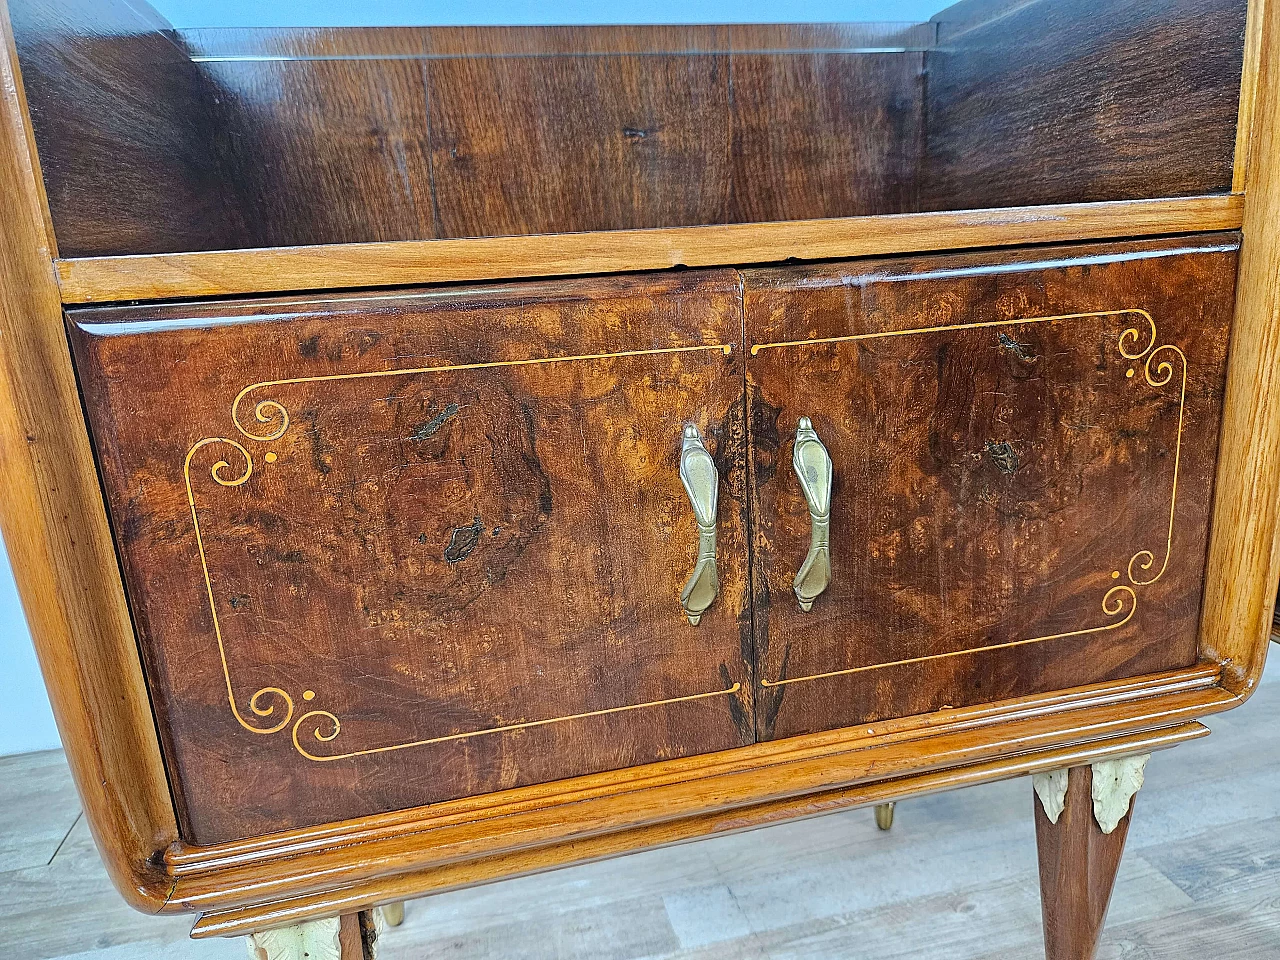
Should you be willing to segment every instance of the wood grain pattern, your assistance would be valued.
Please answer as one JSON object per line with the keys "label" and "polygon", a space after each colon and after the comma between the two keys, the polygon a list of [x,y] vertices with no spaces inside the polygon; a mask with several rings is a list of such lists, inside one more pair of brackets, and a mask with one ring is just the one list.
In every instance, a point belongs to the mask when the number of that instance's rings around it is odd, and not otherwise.
{"label": "wood grain pattern", "polygon": [[[746,280],[756,646],[759,653],[757,719],[760,737],[779,737],[1189,665],[1197,659],[1196,635],[1238,238],[1227,236],[1019,253],[747,271]],[[810,518],[791,464],[792,439],[801,416],[810,417],[835,466],[831,521],[834,582],[807,613],[792,595],[792,580],[809,547]]]}
{"label": "wood grain pattern", "polygon": [[[688,841],[700,837],[735,833],[771,823],[821,815],[849,807],[871,805],[900,798],[901,781],[881,781],[704,816],[656,822],[633,829],[580,836],[571,844],[519,849],[496,856],[454,862],[425,869],[405,869],[327,891],[204,911],[192,930],[193,937],[238,935],[258,926],[293,922],[310,917],[352,910],[427,893],[442,892],[507,877],[539,873],[570,862],[591,862],[643,849]],[[1120,755],[1126,751],[1162,749],[1204,734],[1204,728],[1192,723],[1156,733],[1099,741],[1074,749],[1029,752],[989,762],[978,762],[954,770],[916,775],[911,781],[913,791],[925,793],[954,789],[984,780],[1024,776],[1057,767]]]}
{"label": "wood grain pattern", "polygon": [[[73,327],[90,415],[188,840],[208,843],[741,745],[752,735],[739,290],[735,273],[725,272],[377,297],[76,312]],[[696,526],[676,468],[684,421],[700,426],[722,477],[719,535],[720,597],[696,629],[686,622],[678,600],[697,553]]]}
{"label": "wood grain pattern", "polygon": [[1258,78],[1262,48],[1262,35],[1265,18],[1265,0],[1253,0],[1248,4],[1239,106],[1237,119],[1232,181],[1232,192],[1244,192],[1246,183],[1249,151],[1252,138],[1255,107],[1258,96]]}
{"label": "wood grain pattern", "polygon": [[914,176],[923,141],[923,54],[919,51],[883,54],[803,53],[785,56],[774,53],[736,54],[732,60],[732,202],[727,219],[736,222],[799,220],[911,212],[917,208],[918,179]]}
{"label": "wood grain pattern", "polygon": [[1213,520],[1199,641],[1202,654],[1225,664],[1224,686],[1245,698],[1254,690],[1266,660],[1268,631],[1277,600],[1270,585],[1280,579],[1280,227],[1280,46],[1280,3],[1265,6],[1253,142],[1250,148],[1246,209],[1228,370],[1224,415],[1213,506]]}
{"label": "wood grain pattern", "polygon": [[[10,215],[7,248],[0,250],[10,283],[0,285],[3,302],[1,349],[7,395],[0,404],[0,436],[6,462],[30,465],[6,472],[5,536],[25,571],[20,583],[65,736],[75,741],[73,758],[90,818],[112,871],[130,899],[146,909],[212,909],[201,932],[238,932],[264,923],[358,908],[363,904],[621,852],[650,844],[673,842],[720,830],[737,829],[776,818],[802,816],[847,804],[894,799],[911,792],[950,786],[1144,748],[1198,734],[1191,719],[1237,704],[1249,692],[1263,661],[1256,629],[1268,621],[1274,603],[1270,588],[1277,574],[1274,503],[1278,476],[1276,453],[1280,435],[1276,404],[1257,389],[1270,383],[1277,356],[1275,266],[1270,237],[1276,215],[1271,162],[1275,136],[1274,97],[1264,94],[1260,103],[1259,152],[1253,154],[1244,270],[1239,293],[1242,325],[1235,330],[1226,418],[1230,441],[1220,469],[1217,516],[1201,649],[1213,662],[1166,677],[1106,686],[1107,694],[1078,691],[1006,704],[945,711],[909,721],[897,721],[698,757],[664,761],[637,768],[585,775],[560,783],[514,788],[503,793],[320,827],[280,837],[256,836],[239,846],[174,847],[162,874],[156,855],[177,833],[119,580],[70,365],[49,268],[53,241],[39,226],[45,218],[14,82],[6,82],[5,146],[0,174],[8,183],[1,192]],[[190,257],[90,260],[59,263],[69,300],[90,299],[83,290],[109,298],[212,295],[259,290],[347,287],[533,273],[560,273],[599,268],[609,270],[690,263],[759,262],[789,256],[841,256],[929,247],[973,246],[1229,228],[1239,225],[1243,201],[1238,196],[1177,201],[898,217],[869,220],[698,228],[613,234],[602,237],[526,238],[516,241],[380,244],[354,249],[255,251]],[[335,331],[311,316],[294,316],[280,324],[311,324],[318,337],[315,358],[299,354],[310,338],[285,340],[236,332],[234,322],[218,329],[250,344],[234,362],[242,369],[308,361],[335,369],[357,357],[391,360],[363,341],[363,324],[330,355],[318,349]],[[485,529],[471,515],[462,524],[433,527],[441,557],[450,550],[455,569],[483,556]],[[500,425],[519,424],[511,398],[530,381],[516,377],[488,394],[474,388],[471,410],[495,403],[505,412],[491,419]],[[166,322],[143,310],[157,328],[189,314],[194,326],[184,331],[179,323],[163,333],[178,344],[227,311],[225,307],[175,309]],[[632,727],[620,723],[605,732],[606,747],[629,763],[643,754]],[[186,154],[165,137],[158,137],[168,154],[190,164],[191,183],[207,184],[210,168],[203,146]],[[153,439],[159,424],[174,424],[172,412],[147,401],[130,427]],[[380,133],[353,122],[337,129],[376,162]],[[583,314],[565,322],[563,336],[581,341],[579,323],[603,336],[616,334],[612,313],[602,323]],[[464,337],[438,332],[449,350],[482,350],[497,330]],[[226,409],[189,400],[182,409],[192,422],[211,423],[216,414],[227,428]],[[706,337],[705,317],[663,315],[663,322],[694,337]],[[195,722],[226,722],[227,704],[212,697],[193,714]],[[726,630],[717,642],[744,660],[740,599],[734,632]],[[306,462],[326,478],[334,475],[333,458],[311,444]],[[251,531],[260,518],[229,509],[219,517],[227,527]],[[123,536],[153,536],[161,548],[179,552],[157,524],[143,525]],[[660,735],[675,738],[684,730],[706,738],[709,725],[670,721]],[[406,424],[388,420],[381,425],[429,428],[449,407],[422,408],[425,417]],[[436,774],[431,768],[411,772],[404,796],[392,802],[417,802],[424,794],[412,780]],[[175,500],[173,474],[147,475],[148,488]],[[356,542],[334,536],[322,546],[349,559],[357,550]],[[186,207],[170,200],[171,208],[153,204],[149,216],[187,217]],[[208,366],[206,387],[230,376],[234,363]],[[420,521],[429,511],[419,498],[407,497],[404,514]],[[284,652],[298,672],[312,638]],[[720,717],[725,742],[742,733],[738,719]],[[573,451],[576,463],[588,462],[566,430],[558,449]],[[1227,662],[1229,691],[1215,687],[1218,657]],[[262,558],[279,547],[266,536],[249,542]],[[142,382],[136,370],[132,382],[149,401],[160,382]],[[416,125],[408,122],[386,142],[409,143]],[[386,451],[360,447],[356,438],[349,446],[376,464]],[[347,229],[345,214],[334,210],[330,222],[318,217],[311,222]],[[1275,72],[1271,44],[1259,70],[1264,79]],[[374,491],[356,486],[352,502],[366,507]],[[89,271],[90,286],[78,289],[70,279],[82,267]],[[420,212],[388,208],[387,217],[413,214],[415,231],[423,225]],[[292,608],[319,618],[327,614],[291,597]],[[501,734],[536,748],[539,733]],[[276,490],[276,511],[297,510],[298,505]],[[274,735],[290,763],[297,756],[285,734]],[[277,478],[301,461],[277,455]],[[343,846],[363,832],[378,835],[354,850]],[[722,434],[711,439],[718,455],[722,438],[737,440],[722,418]],[[531,498],[516,498],[514,513],[528,518]],[[324,194],[308,181],[296,188],[304,198]],[[325,435],[317,423],[294,422],[312,437]],[[233,232],[245,227],[232,213],[219,226]],[[465,416],[461,406],[426,441]],[[353,684],[388,689],[374,678],[357,675]],[[266,481],[267,469],[262,459],[256,461],[254,483]],[[273,779],[263,776],[244,789],[278,787]],[[501,457],[495,454],[481,461],[498,476]],[[233,557],[242,578],[252,569],[246,557]],[[155,577],[160,588],[169,587],[171,572],[163,568]],[[369,107],[352,100],[350,117],[364,116]],[[137,132],[121,134],[137,157]],[[234,555],[235,542],[225,531],[220,546]],[[258,789],[244,806],[256,809],[265,793]],[[519,608],[504,621],[521,623],[528,610]],[[227,596],[233,613],[248,620],[230,601],[246,595],[241,590]],[[491,761],[474,750],[463,764]],[[616,399],[608,392],[592,402],[605,407]],[[143,102],[125,80],[115,89],[134,92],[131,103]],[[331,129],[329,114],[323,114],[314,129]],[[653,648],[664,652],[671,639],[662,634]],[[332,171],[345,169],[326,160],[315,169]],[[309,106],[298,112],[304,126],[312,121]],[[191,762],[214,768],[214,760],[202,755]],[[268,791],[266,803],[291,801]],[[670,504],[680,503],[681,492],[672,485]],[[287,550],[268,560],[284,567]],[[186,359],[173,354],[170,365],[177,370]],[[319,819],[341,815],[335,808],[326,808]],[[233,495],[234,489],[211,489],[214,496]],[[4,64],[13,81],[12,49]],[[396,399],[402,407],[416,400],[407,394]],[[815,188],[806,186],[794,195],[809,197]],[[388,590],[385,583],[371,583],[369,591]],[[513,34],[501,42],[517,45],[523,41]],[[547,413],[552,406],[532,404],[535,412]],[[488,41],[464,36],[460,45]],[[130,170],[131,184],[143,179],[137,170]],[[209,797],[211,803],[229,803],[223,795]],[[623,655],[646,656],[628,646]],[[183,108],[166,118],[181,121]],[[572,417],[564,415],[560,424],[571,427]],[[296,699],[305,686],[290,687]],[[341,736],[356,732],[349,722]],[[263,626],[255,642],[271,631]],[[408,87],[407,74],[395,83]],[[128,76],[128,64],[115,64]],[[191,229],[194,220],[174,228]],[[121,342],[132,335],[120,329]],[[583,389],[596,382],[584,377]],[[189,356],[199,358],[198,343]]]}
{"label": "wood grain pattern", "polygon": [[427,241],[60,260],[56,265],[64,303],[80,303],[201,297],[311,289],[333,289],[472,280],[662,269],[677,266],[766,263],[792,259],[828,259],[910,252],[1238,229],[1245,201],[1238,195],[1178,199],[1014,208],[1002,210],[908,214],[879,217],[608,232],[600,234]]}
{"label": "wood grain pattern", "polygon": [[51,266],[52,248],[39,198],[34,155],[17,90],[20,84],[8,18],[0,7],[0,205],[6,228],[0,232],[0,463],[0,519],[18,590],[86,816],[113,883],[134,907],[153,912],[161,907],[173,885],[156,863],[155,854],[178,836],[130,619],[61,320],[61,309]]}
{"label": "wood grain pattern", "polygon": [[524,235],[715,223],[726,219],[729,194],[729,57],[651,54],[639,56],[488,57],[432,59],[425,64],[431,111],[431,152],[440,235],[451,237]]}
{"label": "wood grain pattern", "polygon": [[63,253],[75,255],[107,254],[130,250],[212,249],[249,244],[247,209],[239,204],[218,157],[213,112],[216,91],[206,74],[190,61],[164,21],[145,4],[113,0],[15,0],[9,4],[52,219]]}
{"label": "wood grain pattern", "polygon": [[257,247],[434,238],[436,233],[428,139],[428,117],[422,63],[413,60],[359,59],[350,61],[205,63],[199,66],[207,84],[218,92],[217,104],[209,103],[209,123],[217,128],[220,184],[243,213],[244,229],[240,239],[227,245]]}
{"label": "wood grain pattern", "polygon": [[1091,789],[1093,770],[1086,765],[1069,768],[1066,804],[1056,824],[1050,823],[1039,801],[1033,797],[1038,853],[1046,960],[1091,960],[1095,956],[1132,817],[1134,799],[1130,801],[1130,811],[1110,834],[1103,834],[1094,817]]}
{"label": "wood grain pattern", "polygon": [[21,34],[63,254],[77,256],[674,227],[1212,193],[1229,189],[1243,54],[1244,0],[1072,0],[1043,17],[1033,4],[957,35],[949,48],[929,49],[934,23],[552,28],[456,28],[176,32],[131,0],[128,29],[108,29],[77,0],[16,0]]}
{"label": "wood grain pattern", "polygon": [[932,43],[935,30],[931,23],[833,23],[745,24],[655,24],[491,27],[447,26],[381,28],[244,28],[182,29],[176,32],[194,55],[201,57],[281,56],[302,58],[381,54],[462,57],[488,56],[620,54],[695,54],[792,50],[838,52],[901,47],[922,48]]}
{"label": "wood grain pattern", "polygon": [[1035,0],[944,41],[927,53],[927,143],[921,171],[921,209],[951,209],[959,196],[970,207],[1186,195],[1231,190],[1246,4],[1235,0]]}

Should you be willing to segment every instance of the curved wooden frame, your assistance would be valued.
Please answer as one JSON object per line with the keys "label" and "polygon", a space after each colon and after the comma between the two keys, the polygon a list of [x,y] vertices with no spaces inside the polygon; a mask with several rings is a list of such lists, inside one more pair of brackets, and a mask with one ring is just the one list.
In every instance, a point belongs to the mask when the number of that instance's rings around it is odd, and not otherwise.
{"label": "curved wooden frame", "polygon": [[[6,224],[0,247],[0,521],[85,814],[114,882],[133,906],[150,911],[204,910],[196,935],[229,934],[362,908],[410,896],[788,818],[1167,746],[1204,732],[1195,719],[1240,704],[1255,688],[1265,660],[1280,553],[1280,5],[1254,3],[1251,36],[1261,36],[1260,55],[1248,58],[1242,104],[1253,104],[1245,196],[1216,197],[563,237],[413,243],[58,261],[50,229],[7,16],[0,4],[0,207]],[[1236,228],[1244,231],[1201,635],[1202,665],[1175,673],[805,737],[240,842],[200,848],[181,846],[130,618],[63,327],[62,303],[129,297],[157,298],[665,267],[677,263],[748,263],[790,256],[822,257]]]}

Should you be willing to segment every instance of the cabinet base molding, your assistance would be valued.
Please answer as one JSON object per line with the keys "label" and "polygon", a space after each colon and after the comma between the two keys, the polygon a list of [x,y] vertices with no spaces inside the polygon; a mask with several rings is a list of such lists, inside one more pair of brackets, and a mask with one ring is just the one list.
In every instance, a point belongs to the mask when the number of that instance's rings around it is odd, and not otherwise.
{"label": "cabinet base molding", "polygon": [[[529,875],[572,864],[602,860],[643,849],[680,843],[701,837],[740,832],[783,821],[816,816],[858,806],[872,806],[904,798],[1088,764],[1111,757],[1148,753],[1207,735],[1209,730],[1196,721],[1092,741],[1083,744],[1021,753],[951,769],[931,771],[893,780],[855,785],[582,837],[576,840],[522,848],[493,855],[412,868],[412,836],[368,854],[384,866],[395,861],[406,866],[401,872],[365,877],[340,887],[205,910],[193,925],[192,937],[240,936],[262,927],[295,924],[314,917],[371,909],[375,904],[395,902],[515,876]],[[252,888],[252,877],[245,876],[246,896]]]}
{"label": "cabinet base molding", "polygon": [[[1096,952],[1130,823],[1129,811],[1148,756],[1142,754],[1073,767],[1035,778],[1035,814],[1046,960],[1092,960]],[[1066,791],[1059,802],[1059,790],[1064,786]],[[1119,816],[1114,811],[1123,803]]]}

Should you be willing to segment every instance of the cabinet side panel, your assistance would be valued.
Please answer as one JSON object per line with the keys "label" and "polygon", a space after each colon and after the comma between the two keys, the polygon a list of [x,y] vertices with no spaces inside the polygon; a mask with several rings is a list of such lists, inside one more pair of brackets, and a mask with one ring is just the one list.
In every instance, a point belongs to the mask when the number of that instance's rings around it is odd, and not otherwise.
{"label": "cabinet side panel", "polygon": [[156,864],[156,855],[177,837],[177,829],[139,659],[66,340],[30,143],[17,93],[20,84],[6,15],[0,6],[0,213],[5,227],[0,232],[0,465],[0,524],[69,763],[88,823],[113,883],[132,906],[151,913],[164,908],[173,883]]}
{"label": "cabinet side panel", "polygon": [[67,256],[253,246],[233,179],[224,175],[217,148],[217,92],[165,22],[144,3],[113,0],[92,3],[73,0],[9,0],[17,46],[59,252]]}

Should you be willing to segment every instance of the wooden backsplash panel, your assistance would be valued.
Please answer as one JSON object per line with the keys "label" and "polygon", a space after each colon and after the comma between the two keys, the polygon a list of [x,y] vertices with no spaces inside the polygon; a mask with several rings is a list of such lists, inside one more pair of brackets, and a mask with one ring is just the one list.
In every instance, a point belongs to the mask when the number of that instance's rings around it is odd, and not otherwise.
{"label": "wooden backsplash panel", "polygon": [[632,56],[477,57],[428,60],[425,66],[431,106],[432,161],[441,235],[453,237],[514,235],[620,229],[723,222],[729,213],[730,63],[728,56],[668,55]]}
{"label": "wooden backsplash panel", "polygon": [[920,210],[937,210],[1227,192],[1230,188],[1247,4],[1217,0],[1036,0],[999,13],[994,20],[949,37],[927,52],[926,145],[920,172]]}
{"label": "wooden backsplash panel", "polygon": [[428,121],[422,62],[411,58],[344,61],[217,62],[202,65],[208,80],[220,93],[210,121],[218,137],[219,158],[227,189],[235,193],[237,206],[248,213],[245,224],[250,246],[338,243],[436,237],[427,131]]}
{"label": "wooden backsplash panel", "polygon": [[16,35],[61,251],[65,256],[540,233],[816,218],[1220,192],[1229,188],[1243,42],[1245,0],[1040,0],[1008,10],[998,4],[949,24],[470,28],[175,32],[121,4],[127,23],[102,25],[71,0],[12,0]]}
{"label": "wooden backsplash panel", "polygon": [[831,53],[744,53],[733,56],[731,121],[733,164],[730,222],[774,221],[909,212],[915,209],[918,184],[914,175],[923,139],[922,95],[924,76],[921,52],[871,55]]}

